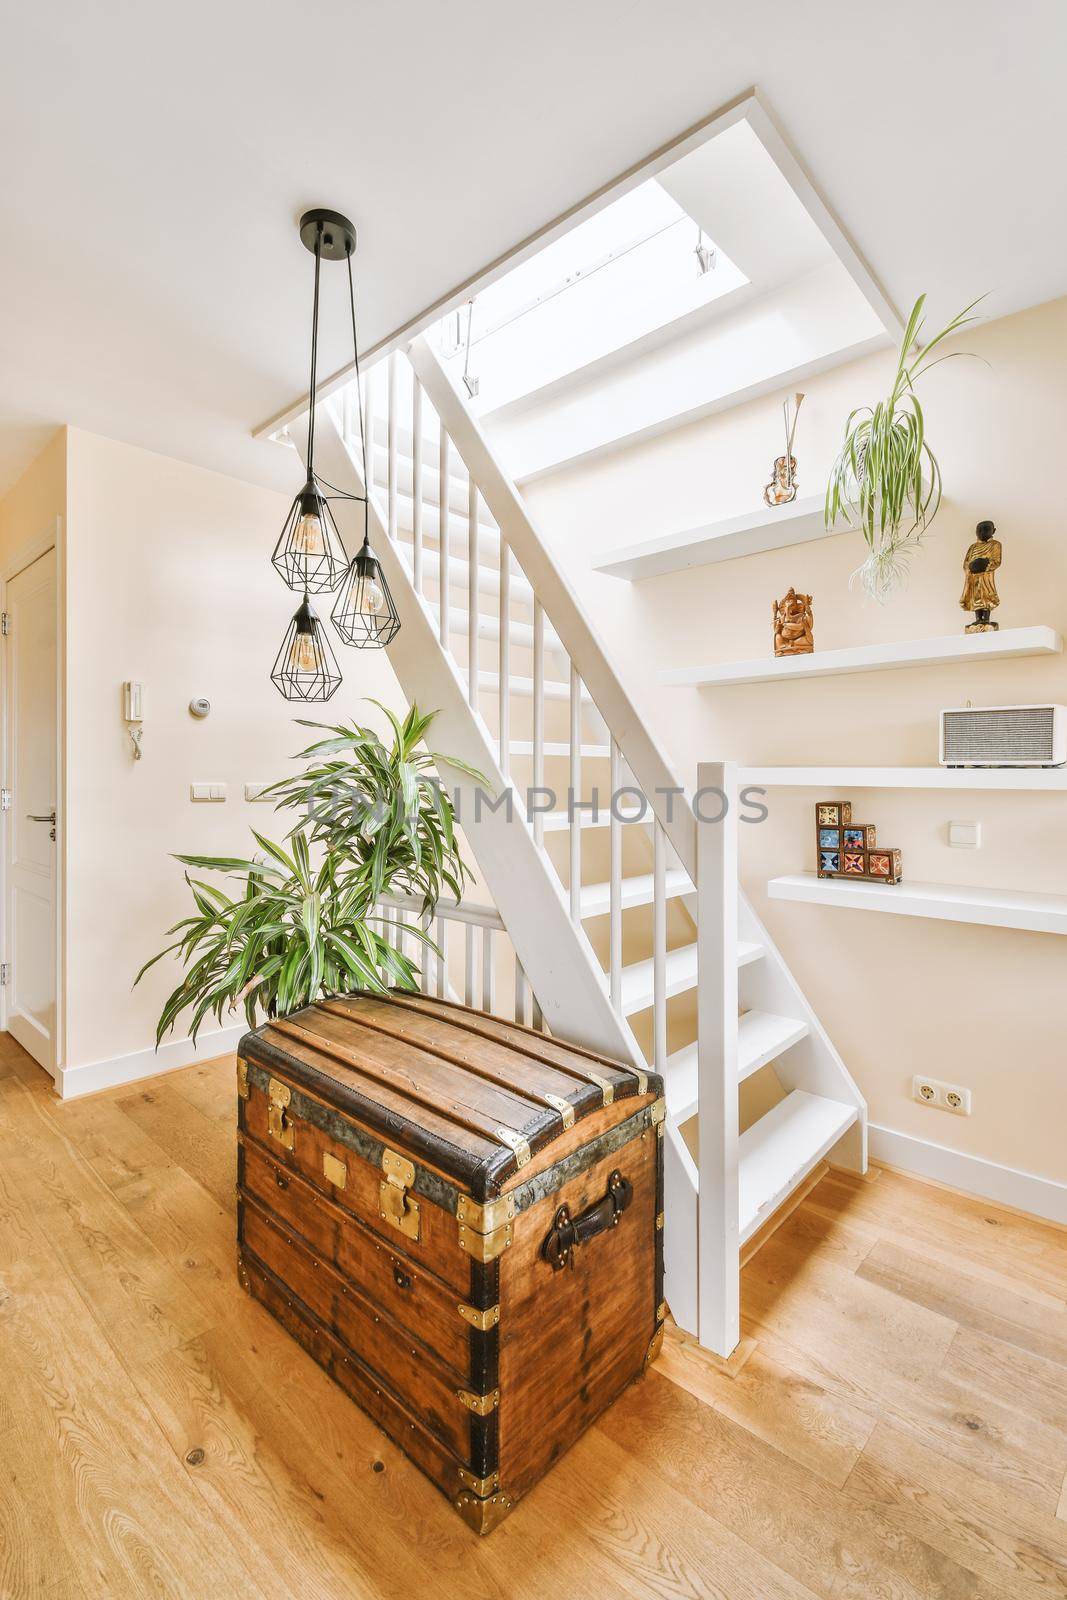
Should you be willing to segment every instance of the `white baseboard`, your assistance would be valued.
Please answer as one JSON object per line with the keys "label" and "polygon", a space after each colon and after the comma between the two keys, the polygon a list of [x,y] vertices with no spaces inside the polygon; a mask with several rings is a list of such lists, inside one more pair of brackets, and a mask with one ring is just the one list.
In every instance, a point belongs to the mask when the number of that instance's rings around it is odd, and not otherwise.
{"label": "white baseboard", "polygon": [[1052,1222],[1067,1226],[1067,1184],[1001,1165],[976,1156],[945,1148],[914,1136],[871,1124],[869,1128],[869,1151],[872,1158],[921,1178],[926,1178],[983,1199],[987,1199]]}
{"label": "white baseboard", "polygon": [[170,1072],[193,1063],[233,1052],[239,1041],[248,1030],[245,1022],[200,1036],[195,1046],[189,1038],[166,1042],[157,1051],[150,1048],[110,1059],[62,1068],[56,1075],[56,1087],[61,1097],[66,1100]]}

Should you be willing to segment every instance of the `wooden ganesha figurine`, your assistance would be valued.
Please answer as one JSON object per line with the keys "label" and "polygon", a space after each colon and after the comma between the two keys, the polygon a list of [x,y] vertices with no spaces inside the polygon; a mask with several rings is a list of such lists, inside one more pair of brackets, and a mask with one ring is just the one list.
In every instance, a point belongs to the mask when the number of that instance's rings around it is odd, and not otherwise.
{"label": "wooden ganesha figurine", "polygon": [[772,603],[775,656],[783,656],[814,652],[812,596],[798,593],[791,587],[785,597]]}

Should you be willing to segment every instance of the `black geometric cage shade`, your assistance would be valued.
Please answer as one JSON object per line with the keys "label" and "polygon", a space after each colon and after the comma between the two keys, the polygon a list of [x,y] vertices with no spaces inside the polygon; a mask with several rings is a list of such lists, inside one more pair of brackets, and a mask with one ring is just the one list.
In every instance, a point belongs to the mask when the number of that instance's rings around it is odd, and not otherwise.
{"label": "black geometric cage shade", "polygon": [[305,702],[323,702],[330,699],[342,682],[341,674],[322,623],[312,609],[307,594],[291,621],[271,672],[271,680],[287,700]]}
{"label": "black geometric cage shade", "polygon": [[344,643],[359,649],[385,648],[399,632],[400,621],[396,606],[379,564],[366,541],[353,561],[331,612],[331,619]]}
{"label": "black geometric cage shade", "polygon": [[330,507],[313,478],[309,479],[295,498],[272,556],[272,563],[294,592],[317,593],[336,590],[349,565],[346,551]]}

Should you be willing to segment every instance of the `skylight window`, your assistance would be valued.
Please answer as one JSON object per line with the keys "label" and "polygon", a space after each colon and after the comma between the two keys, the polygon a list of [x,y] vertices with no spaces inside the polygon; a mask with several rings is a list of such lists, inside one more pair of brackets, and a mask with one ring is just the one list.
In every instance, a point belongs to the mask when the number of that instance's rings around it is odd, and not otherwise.
{"label": "skylight window", "polygon": [[649,180],[584,222],[482,291],[472,305],[443,319],[434,333],[438,348],[456,379],[466,370],[476,391],[471,403],[478,412],[488,412],[601,361],[745,284],[747,278],[657,181]]}

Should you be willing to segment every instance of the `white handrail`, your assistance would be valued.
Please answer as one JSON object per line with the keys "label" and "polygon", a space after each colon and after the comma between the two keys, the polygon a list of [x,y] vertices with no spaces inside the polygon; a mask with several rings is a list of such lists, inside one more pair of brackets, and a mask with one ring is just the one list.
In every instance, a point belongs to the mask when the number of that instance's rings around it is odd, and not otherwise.
{"label": "white handrail", "polygon": [[[499,931],[507,931],[499,912],[495,907],[464,901],[457,902],[443,897],[435,905],[431,915],[449,920]],[[419,916],[423,915],[423,902],[420,896],[393,892],[381,896],[379,904],[390,907],[398,907]]]}

